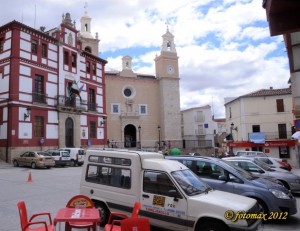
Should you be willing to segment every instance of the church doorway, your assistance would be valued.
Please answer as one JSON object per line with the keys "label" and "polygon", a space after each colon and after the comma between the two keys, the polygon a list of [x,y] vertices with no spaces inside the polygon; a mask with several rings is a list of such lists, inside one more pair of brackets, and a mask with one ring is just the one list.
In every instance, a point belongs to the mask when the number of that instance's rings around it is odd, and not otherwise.
{"label": "church doorway", "polygon": [[134,125],[130,124],[128,125],[126,125],[124,129],[124,147],[128,148],[135,147],[136,147],[137,143],[136,136],[136,129]]}
{"label": "church doorway", "polygon": [[65,124],[65,146],[68,147],[74,147],[74,123],[72,119],[71,118],[67,118]]}

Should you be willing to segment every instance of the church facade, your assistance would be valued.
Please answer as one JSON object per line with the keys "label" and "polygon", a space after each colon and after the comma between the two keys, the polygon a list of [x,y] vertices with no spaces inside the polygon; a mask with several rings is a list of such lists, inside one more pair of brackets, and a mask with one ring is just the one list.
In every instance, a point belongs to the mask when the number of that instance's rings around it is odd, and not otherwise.
{"label": "church facade", "polygon": [[85,13],[81,20],[81,30],[78,31],[69,13],[64,15],[59,26],[47,31],[43,28],[37,30],[14,20],[0,27],[0,153],[0,158],[8,162],[15,156],[27,150],[45,150],[49,148],[68,147],[85,147],[89,145],[103,146],[105,139],[105,91],[104,87],[105,83],[104,72],[106,61],[98,57],[98,35],[94,38],[91,33],[91,18]]}
{"label": "church facade", "polygon": [[162,37],[162,44],[160,54],[155,57],[155,75],[148,75],[135,73],[132,69],[132,59],[129,55],[122,58],[122,71],[106,72],[105,76],[106,88],[107,133],[107,143],[110,147],[133,148],[156,150],[169,149],[173,147],[182,147],[182,140],[180,104],[178,58],[174,41],[174,37],[167,28],[166,32]]}

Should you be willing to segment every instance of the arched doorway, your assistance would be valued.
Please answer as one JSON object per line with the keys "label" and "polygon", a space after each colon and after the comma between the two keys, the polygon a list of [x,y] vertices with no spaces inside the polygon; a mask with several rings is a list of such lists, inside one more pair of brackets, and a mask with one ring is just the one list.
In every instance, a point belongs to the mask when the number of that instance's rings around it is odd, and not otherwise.
{"label": "arched doorway", "polygon": [[65,146],[68,147],[74,147],[74,123],[72,119],[71,118],[67,118],[65,124]]}
{"label": "arched doorway", "polygon": [[134,125],[130,124],[128,125],[126,125],[124,129],[124,147],[128,148],[135,147],[136,147],[137,142],[136,137],[136,129]]}

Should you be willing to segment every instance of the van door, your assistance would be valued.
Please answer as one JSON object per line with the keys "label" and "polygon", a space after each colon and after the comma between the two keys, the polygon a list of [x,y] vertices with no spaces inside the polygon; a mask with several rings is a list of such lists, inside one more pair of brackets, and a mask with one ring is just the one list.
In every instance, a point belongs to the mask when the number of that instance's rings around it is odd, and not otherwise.
{"label": "van door", "polygon": [[143,206],[143,208],[140,214],[151,219],[151,224],[166,228],[170,230],[178,231],[182,231],[187,230],[188,225],[187,214],[187,200],[179,191],[168,175],[164,172],[161,172],[148,170],[144,171],[143,178],[143,186],[140,200]]}

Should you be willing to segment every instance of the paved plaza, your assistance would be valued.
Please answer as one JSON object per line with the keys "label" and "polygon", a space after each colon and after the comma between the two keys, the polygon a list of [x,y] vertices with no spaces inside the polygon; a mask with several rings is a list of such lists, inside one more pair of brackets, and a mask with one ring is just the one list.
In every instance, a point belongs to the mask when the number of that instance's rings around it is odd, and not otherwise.
{"label": "paved plaza", "polygon": [[[6,163],[0,162],[0,231],[20,231],[20,225],[18,212],[16,204],[19,200],[24,200],[26,203],[29,216],[33,213],[37,213],[43,211],[49,211],[53,219],[59,208],[64,207],[65,206],[69,198],[79,193],[79,190],[82,167],[72,167],[43,169],[34,169],[19,167],[14,167]],[[298,213],[287,220],[283,221],[269,222],[263,226],[263,231],[279,231],[300,230],[300,193],[297,196],[298,209]],[[298,168],[297,170],[293,170],[296,174],[300,175],[300,171]],[[28,182],[30,173],[32,182]]]}

